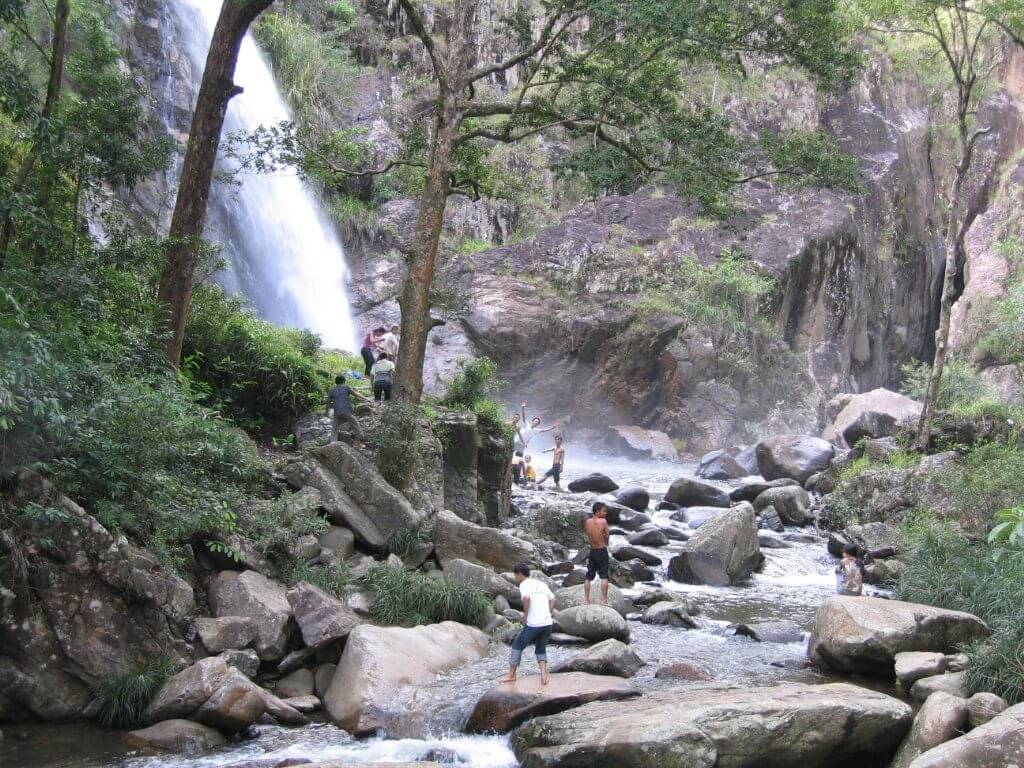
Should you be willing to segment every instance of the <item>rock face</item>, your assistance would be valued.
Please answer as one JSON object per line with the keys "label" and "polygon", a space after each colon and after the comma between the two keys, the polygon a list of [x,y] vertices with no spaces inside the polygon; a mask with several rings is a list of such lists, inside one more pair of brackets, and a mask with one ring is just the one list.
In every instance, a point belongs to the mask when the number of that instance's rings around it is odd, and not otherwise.
{"label": "rock face", "polygon": [[133,749],[150,749],[192,755],[202,753],[224,745],[227,741],[217,730],[188,720],[178,719],[171,719],[143,729],[126,733],[123,738],[127,746]]}
{"label": "rock face", "polygon": [[901,427],[916,421],[920,416],[922,404],[901,394],[883,388],[879,388],[865,393],[842,396],[846,404],[839,412],[832,423],[823,431],[822,438],[852,447],[860,440],[868,438],[881,438],[891,436]]}
{"label": "rock face", "polygon": [[633,426],[618,425],[609,427],[606,439],[606,445],[615,452],[628,457],[641,460],[660,459],[671,461],[677,460],[678,455],[670,437],[664,432]]}
{"label": "rock face", "polygon": [[823,439],[807,436],[785,434],[768,438],[757,445],[756,450],[760,474],[767,480],[786,478],[797,480],[802,486],[813,474],[827,469],[835,451],[833,445]]}
{"label": "rock face", "polygon": [[533,676],[493,687],[481,697],[470,716],[465,728],[468,733],[505,733],[535,716],[553,714],[578,707],[593,701],[615,701],[639,696],[640,692],[633,685],[619,677],[601,676],[579,672],[553,673],[547,686],[541,684],[539,676]]}
{"label": "rock face", "polygon": [[510,571],[517,563],[524,562],[533,565],[539,564],[540,558],[535,545],[502,530],[479,526],[461,519],[451,512],[443,511],[436,516],[434,530],[434,542],[436,555],[442,562],[459,559],[489,566],[504,571]]}
{"label": "rock face", "polygon": [[910,732],[904,740],[889,768],[908,768],[919,755],[956,737],[967,726],[968,712],[966,700],[939,691],[927,699],[914,719]]}
{"label": "rock face", "polygon": [[910,764],[911,768],[990,768],[1020,765],[1024,759],[1024,703],[1006,710],[988,722],[964,735],[946,742],[922,754]]}
{"label": "rock face", "polygon": [[713,507],[728,507],[730,503],[729,495],[724,491],[712,485],[693,478],[680,478],[673,482],[664,496],[664,500],[684,507],[704,506]]}
{"label": "rock face", "polygon": [[567,768],[586,765],[598,768],[657,765],[705,768],[771,765],[825,768],[858,760],[879,763],[893,752],[911,724],[911,707],[887,695],[844,684],[812,686],[797,685],[762,688],[734,688],[715,686],[654,692],[634,702],[597,702],[579,710],[532,720],[513,734],[512,744],[518,759],[529,768]]}
{"label": "rock face", "polygon": [[320,588],[306,582],[300,582],[286,592],[286,598],[292,610],[306,646],[310,648],[317,648],[348,636],[351,632],[363,620],[345,602],[326,593]]}
{"label": "rock face", "polygon": [[223,571],[212,577],[209,588],[209,598],[211,609],[216,617],[233,616],[243,616],[252,619],[256,625],[256,637],[252,645],[262,660],[277,660],[284,656],[290,636],[289,621],[292,616],[292,609],[287,598],[285,587],[254,571],[237,572]]}
{"label": "rock face", "polygon": [[486,654],[490,639],[477,629],[453,622],[444,622],[440,624],[408,628],[362,625],[352,630],[330,686],[324,698],[324,706],[333,723],[355,735],[371,733],[386,726],[397,713],[392,710],[394,693],[402,686],[425,682],[437,674],[479,659]]}
{"label": "rock face", "polygon": [[760,564],[762,556],[760,552],[756,519],[753,507],[745,502],[732,509],[728,510],[704,523],[684,546],[684,551],[669,562],[669,576],[675,580],[685,582],[720,586],[738,583],[747,578]]}
{"label": "rock face", "polygon": [[576,493],[587,492],[602,493],[609,493],[618,490],[619,486],[609,477],[601,473],[593,473],[569,482],[567,487],[569,491]]}
{"label": "rock face", "polygon": [[634,677],[646,664],[629,646],[618,640],[610,639],[594,645],[571,658],[554,666],[551,671],[556,673],[567,672],[581,672],[593,675],[612,675],[624,678]]}
{"label": "rock face", "polygon": [[557,611],[554,615],[554,620],[562,632],[596,642],[611,639],[627,642],[630,635],[629,627],[621,615],[609,606],[591,604],[587,606],[579,606]]}
{"label": "rock face", "polygon": [[923,651],[952,652],[958,644],[989,635],[988,627],[978,618],[970,614],[911,603],[866,597],[832,596],[819,608],[808,646],[808,656],[816,664],[841,672],[854,672],[888,677],[893,674],[896,654],[906,651]]}

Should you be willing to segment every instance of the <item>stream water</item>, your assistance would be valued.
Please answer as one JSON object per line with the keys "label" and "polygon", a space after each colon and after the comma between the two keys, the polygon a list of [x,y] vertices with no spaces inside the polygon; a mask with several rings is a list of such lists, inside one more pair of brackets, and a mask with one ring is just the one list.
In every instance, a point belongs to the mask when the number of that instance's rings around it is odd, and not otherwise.
{"label": "stream water", "polygon": [[[357,741],[330,725],[318,724],[298,729],[259,726],[256,737],[199,759],[179,756],[146,757],[128,754],[115,735],[82,726],[55,726],[29,731],[30,739],[21,749],[10,741],[0,744],[0,764],[29,768],[222,768],[238,764],[253,768],[289,757],[317,761],[344,759],[351,762],[408,761],[426,758],[481,768],[504,768],[517,765],[505,736],[466,736],[459,731],[478,699],[507,668],[508,651],[496,643],[487,658],[402,694],[408,716],[384,738]],[[693,598],[700,606],[700,627],[690,630],[630,622],[632,647],[648,664],[633,680],[643,690],[688,683],[655,679],[655,671],[667,664],[682,660],[704,667],[719,681],[750,685],[790,682],[827,682],[826,678],[802,666],[806,643],[761,643],[733,635],[730,624],[789,618],[808,631],[818,605],[834,590],[833,559],[826,552],[823,538],[807,533],[813,529],[792,529],[778,535],[791,547],[784,549],[763,549],[767,563],[745,585],[728,587],[693,586],[668,581],[664,567],[655,570],[657,584]],[[651,491],[653,507],[675,478],[694,473],[695,465],[661,462],[640,462],[591,457],[574,461],[571,456],[566,479],[602,470],[622,486],[636,483]],[[555,491],[517,491],[519,504],[557,498]],[[690,532],[685,524],[670,521],[668,512],[649,512],[657,524]],[[578,652],[575,648],[549,647],[552,665]],[[666,563],[681,543],[672,541],[668,547],[648,549]],[[521,675],[538,672],[531,653],[525,654]],[[635,594],[654,585],[639,584],[626,594]]]}

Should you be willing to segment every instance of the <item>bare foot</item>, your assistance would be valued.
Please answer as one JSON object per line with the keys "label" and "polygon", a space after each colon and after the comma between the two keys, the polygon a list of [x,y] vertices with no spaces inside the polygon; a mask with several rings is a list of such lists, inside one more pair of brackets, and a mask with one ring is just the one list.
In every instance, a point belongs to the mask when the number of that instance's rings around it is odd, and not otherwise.
{"label": "bare foot", "polygon": [[607,598],[602,598],[601,603],[601,605],[606,606],[608,605],[608,601]]}
{"label": "bare foot", "polygon": [[542,686],[546,686],[549,682],[549,675],[546,671],[541,673],[541,682]]}
{"label": "bare foot", "polygon": [[506,675],[505,677],[501,678],[497,681],[499,684],[504,683],[514,683],[518,679],[514,676],[510,676]]}

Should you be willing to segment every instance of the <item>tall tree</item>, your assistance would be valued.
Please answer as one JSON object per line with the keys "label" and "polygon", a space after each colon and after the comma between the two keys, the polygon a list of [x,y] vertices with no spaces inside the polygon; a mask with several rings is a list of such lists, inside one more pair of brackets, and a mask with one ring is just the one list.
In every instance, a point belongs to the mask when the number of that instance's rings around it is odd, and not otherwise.
{"label": "tall tree", "polygon": [[951,115],[957,159],[946,187],[941,190],[944,218],[941,233],[944,255],[939,321],[935,336],[935,352],[915,441],[918,448],[925,449],[930,442],[935,409],[948,353],[952,308],[963,292],[966,257],[965,237],[978,211],[969,209],[965,195],[965,186],[975,161],[978,144],[992,129],[979,120],[979,106],[999,66],[1003,63],[1007,45],[1024,46],[1024,3],[1013,0],[870,0],[863,5],[865,14],[876,33],[914,38],[921,45],[918,51],[921,66],[938,66],[943,76],[936,112]]}
{"label": "tall tree", "polygon": [[429,314],[446,201],[455,190],[473,196],[488,194],[488,179],[480,175],[481,159],[491,145],[516,143],[557,129],[577,148],[564,164],[584,174],[604,191],[636,186],[656,175],[714,208],[734,184],[756,176],[807,174],[820,180],[843,166],[834,145],[818,135],[775,136],[762,144],[738,135],[724,118],[682,96],[684,71],[691,66],[739,67],[739,55],[753,55],[795,64],[831,84],[852,69],[856,59],[846,46],[847,35],[832,0],[805,0],[781,3],[758,0],[644,0],[549,0],[516,6],[502,21],[510,47],[504,59],[476,62],[479,28],[474,0],[453,0],[438,11],[439,30],[431,29],[417,0],[399,0],[399,8],[412,34],[422,43],[435,88],[430,122],[396,159],[377,169],[358,165],[331,146],[310,149],[311,163],[339,175],[363,176],[394,171],[395,166],[416,166],[422,171],[419,211],[400,300],[402,325],[397,377],[398,396],[413,402],[420,401],[427,336],[436,321]]}
{"label": "tall tree", "polygon": [[270,6],[273,0],[224,0],[213,34],[194,112],[169,233],[169,243],[158,289],[159,323],[166,334],[165,355],[171,366],[179,365],[185,325],[201,238],[206,222],[210,186],[229,100],[243,91],[233,80],[241,44],[250,26],[260,13]]}

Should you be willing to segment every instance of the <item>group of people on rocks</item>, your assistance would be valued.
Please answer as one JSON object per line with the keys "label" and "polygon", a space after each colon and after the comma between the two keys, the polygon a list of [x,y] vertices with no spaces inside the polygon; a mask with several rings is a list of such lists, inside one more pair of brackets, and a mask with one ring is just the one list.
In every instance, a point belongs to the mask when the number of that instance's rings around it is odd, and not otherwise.
{"label": "group of people on rocks", "polygon": [[514,432],[514,452],[512,462],[513,482],[519,486],[540,489],[549,478],[553,480],[556,489],[561,490],[560,482],[565,462],[564,436],[560,435],[554,436],[554,446],[541,452],[552,453],[552,465],[539,480],[533,458],[528,452],[530,442],[537,434],[546,433],[556,429],[558,425],[542,428],[540,417],[534,417],[528,422],[526,412],[527,401],[522,401],[519,413],[513,414],[512,418],[507,422]]}
{"label": "group of people on rocks", "polygon": [[[399,345],[399,325],[391,325],[390,331],[382,325],[373,329],[364,336],[360,352],[365,366],[364,375],[371,381],[374,402],[390,401]],[[339,441],[341,432],[348,426],[357,441],[362,445],[364,437],[359,420],[355,413],[355,401],[372,402],[346,383],[346,377],[339,373],[335,378],[335,385],[326,395],[326,415],[331,416],[333,411],[333,438]]]}

